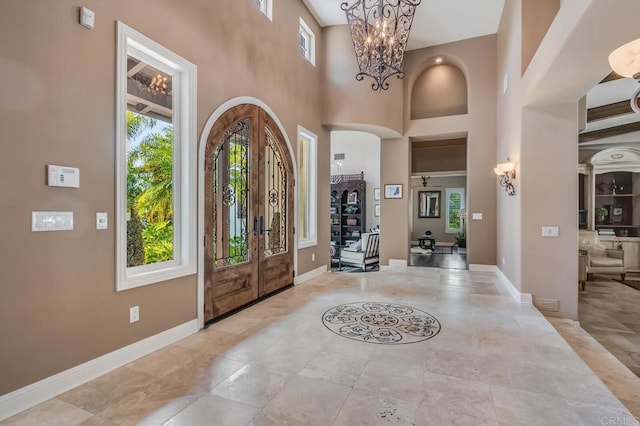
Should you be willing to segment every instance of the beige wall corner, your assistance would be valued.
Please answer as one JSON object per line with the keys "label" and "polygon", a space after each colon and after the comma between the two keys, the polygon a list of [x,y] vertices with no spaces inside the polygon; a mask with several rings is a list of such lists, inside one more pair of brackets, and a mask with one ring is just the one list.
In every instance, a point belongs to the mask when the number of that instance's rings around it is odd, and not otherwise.
{"label": "beige wall corner", "polygon": [[[381,150],[380,155],[381,159],[380,172],[381,206],[380,229],[380,264],[390,264],[390,259],[395,259],[407,261],[410,248],[409,213],[409,198],[411,194],[410,183],[410,147],[408,138],[398,138],[396,139],[382,139],[380,146]],[[402,184],[402,198],[395,199],[385,198],[385,187],[389,184]]]}

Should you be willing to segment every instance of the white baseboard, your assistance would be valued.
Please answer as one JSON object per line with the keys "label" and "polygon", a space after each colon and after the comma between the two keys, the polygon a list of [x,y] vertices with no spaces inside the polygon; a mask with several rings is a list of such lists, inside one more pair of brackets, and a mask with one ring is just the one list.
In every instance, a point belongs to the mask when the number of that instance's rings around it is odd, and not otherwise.
{"label": "white baseboard", "polygon": [[301,275],[296,276],[294,279],[294,285],[297,285],[314,278],[323,274],[330,270],[326,264],[317,268],[307,272]]}
{"label": "white baseboard", "polygon": [[407,266],[407,260],[405,259],[389,259],[389,268],[406,268]]}
{"label": "white baseboard", "polygon": [[495,272],[499,279],[499,283],[507,290],[516,302],[524,304],[532,304],[532,295],[529,293],[521,293],[511,282],[501,269],[500,269],[495,265],[491,265],[469,264],[469,271],[484,272]]}
{"label": "white baseboard", "polygon": [[473,264],[468,264],[470,265],[468,267],[469,271],[478,272],[493,272],[497,273],[498,269],[496,265]]}
{"label": "white baseboard", "polygon": [[199,331],[198,319],[190,321],[89,361],[7,394],[0,396],[0,420],[5,419],[61,394],[133,361]]}

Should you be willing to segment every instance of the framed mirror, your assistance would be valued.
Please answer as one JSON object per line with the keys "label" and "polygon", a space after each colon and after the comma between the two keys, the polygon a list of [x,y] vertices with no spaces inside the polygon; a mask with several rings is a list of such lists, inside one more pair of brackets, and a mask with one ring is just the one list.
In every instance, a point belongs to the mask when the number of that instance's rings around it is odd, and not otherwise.
{"label": "framed mirror", "polygon": [[419,191],[418,216],[420,218],[440,218],[440,199],[441,191]]}

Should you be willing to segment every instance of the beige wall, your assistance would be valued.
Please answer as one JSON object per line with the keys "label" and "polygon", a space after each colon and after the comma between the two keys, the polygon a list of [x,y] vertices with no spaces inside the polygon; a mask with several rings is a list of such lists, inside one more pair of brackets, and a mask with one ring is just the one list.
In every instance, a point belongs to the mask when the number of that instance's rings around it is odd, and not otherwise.
{"label": "beige wall", "polygon": [[[113,0],[108,2],[89,0],[82,4],[96,11],[96,27],[91,32],[78,24],[78,3],[66,0],[22,2],[15,0],[3,2],[0,23],[0,74],[12,89],[0,91],[0,152],[6,176],[12,176],[11,183],[3,186],[0,231],[0,339],[5,343],[0,353],[0,395],[11,391],[157,333],[196,318],[196,276],[191,276],[118,293],[114,292],[115,214],[115,92],[116,20],[120,20],[198,66],[198,133],[211,113],[226,100],[245,94],[266,102],[282,122],[295,150],[298,123],[319,135],[318,182],[329,181],[329,136],[321,125],[321,71],[302,58],[297,49],[299,17],[303,17],[321,41],[320,29],[301,1],[274,2],[273,23],[260,13],[251,1],[224,2],[224,8],[217,2],[190,0],[187,8],[183,2],[170,2]],[[329,222],[323,220],[329,209],[329,185],[318,186],[319,246],[299,251],[298,274],[328,263]],[[75,229],[71,232],[30,233],[30,211],[74,211]],[[80,189],[45,187],[45,164],[59,164],[80,167],[82,179]],[[109,212],[110,230],[95,231],[95,212]],[[139,304],[141,320],[136,324],[128,324],[128,308]],[[318,45],[316,63],[322,64],[324,50]],[[316,253],[316,262],[310,260],[312,251]]]}
{"label": "beige wall", "polygon": [[443,64],[430,67],[423,71],[416,79],[411,94],[411,120],[464,114],[468,113],[467,98],[467,85],[465,77],[461,70],[451,64]]}
{"label": "beige wall", "polygon": [[[549,314],[576,319],[578,308],[577,274],[578,185],[577,166],[577,126],[578,114],[577,103],[538,109],[523,109],[521,184],[522,201],[522,291],[533,295],[536,305],[539,298],[558,299],[560,312]],[[560,232],[558,238],[542,238],[541,233],[543,226],[557,226]]]}
{"label": "beige wall", "polygon": [[560,7],[560,0],[522,0],[521,26],[522,28],[522,48],[521,59],[522,73],[524,73],[537,50]]}
{"label": "beige wall", "polygon": [[346,25],[324,27],[322,34],[323,46],[326,60],[322,65],[324,84],[324,102],[322,123],[333,130],[358,130],[370,132],[382,138],[397,137],[401,135],[403,126],[402,117],[402,108],[403,86],[402,81],[393,76],[387,80],[389,87],[388,91],[376,92],[372,90],[372,79],[366,76],[363,81],[358,82],[355,77],[358,72],[358,67],[350,34]]}
{"label": "beige wall", "polygon": [[504,162],[509,156],[516,164],[515,196],[508,196],[502,188],[498,186],[497,209],[497,256],[496,263],[510,281],[518,290],[522,290],[521,277],[521,213],[522,194],[520,190],[521,128],[522,124],[520,87],[521,63],[521,1],[506,1],[497,36],[497,109],[497,148],[495,156],[496,163]]}
{"label": "beige wall", "polygon": [[467,169],[467,146],[428,148],[415,148],[415,145],[412,150],[411,164],[412,163],[411,169],[413,174],[420,173],[425,173],[443,171],[462,171]]}
{"label": "beige wall", "polygon": [[[410,180],[408,170],[410,162],[410,145],[405,137],[395,139],[382,139],[380,153],[381,159],[380,172],[381,198],[380,203],[381,207],[380,228],[380,264],[388,265],[390,259],[407,261],[410,248],[409,204],[410,196]],[[401,184],[403,189],[403,197],[399,199],[384,199],[384,184]]]}
{"label": "beige wall", "polygon": [[[446,188],[465,188],[466,193],[466,176],[452,176],[450,177],[430,177],[429,182],[429,187],[426,188],[419,184],[417,179],[413,179],[414,185],[412,188],[412,226],[411,241],[417,241],[420,236],[424,235],[426,230],[430,230],[437,241],[451,242],[455,242],[456,233],[446,233]],[[422,191],[440,191],[440,218],[419,218],[419,193]]]}
{"label": "beige wall", "polygon": [[[469,263],[494,265],[496,257],[496,180],[493,170],[495,166],[496,132],[496,37],[492,35],[407,52],[405,59],[405,93],[411,93],[414,82],[424,69],[432,65],[436,56],[442,56],[446,63],[451,63],[463,71],[467,79],[469,114],[418,120],[410,120],[410,96],[405,96],[405,130],[402,142],[408,144],[410,138],[418,139],[441,139],[467,137],[467,198],[466,203],[469,213],[483,213],[483,220],[469,220],[467,231],[467,250]],[[382,155],[382,176],[389,164],[394,168],[406,160],[402,149],[389,152],[389,156]],[[393,228],[389,231],[401,236],[404,231],[402,222],[398,221],[390,224]],[[393,259],[402,254],[398,251],[387,255]],[[406,240],[403,246],[408,247],[410,242]],[[383,212],[386,210],[383,199]],[[387,254],[382,244],[383,253]],[[409,170],[409,162],[405,167]]]}

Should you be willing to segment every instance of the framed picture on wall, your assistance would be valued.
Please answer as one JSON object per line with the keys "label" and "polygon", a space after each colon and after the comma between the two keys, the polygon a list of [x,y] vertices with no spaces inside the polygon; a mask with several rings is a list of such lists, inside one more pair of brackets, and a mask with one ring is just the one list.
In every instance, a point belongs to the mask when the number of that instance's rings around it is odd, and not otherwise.
{"label": "framed picture on wall", "polygon": [[376,217],[380,217],[380,204],[375,204],[374,207],[374,216]]}
{"label": "framed picture on wall", "polygon": [[380,199],[380,188],[374,188],[374,201],[379,201]]}
{"label": "framed picture on wall", "polygon": [[402,184],[388,184],[386,185],[385,186],[385,198],[388,199],[401,199],[402,197]]}

